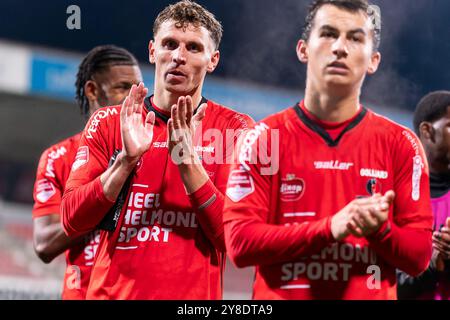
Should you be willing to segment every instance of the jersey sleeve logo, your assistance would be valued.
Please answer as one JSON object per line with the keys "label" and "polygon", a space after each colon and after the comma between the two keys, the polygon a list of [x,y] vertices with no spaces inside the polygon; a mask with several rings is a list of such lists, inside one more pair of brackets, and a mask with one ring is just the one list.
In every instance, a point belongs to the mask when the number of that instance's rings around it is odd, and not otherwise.
{"label": "jersey sleeve logo", "polygon": [[416,137],[405,129],[402,133],[410,143],[415,155],[413,158],[412,181],[412,187],[411,196],[413,201],[420,201],[420,192],[422,172],[425,167],[424,161],[421,155],[420,150],[420,143]]}
{"label": "jersey sleeve logo", "polygon": [[412,199],[415,201],[419,201],[420,197],[420,184],[422,173],[423,167],[424,169],[424,164],[421,156],[419,155],[418,155],[413,158],[413,163],[412,184]]}
{"label": "jersey sleeve logo", "polygon": [[52,178],[56,177],[55,173],[54,162],[66,154],[67,150],[64,146],[62,146],[54,150],[49,153],[45,170],[45,176]]}
{"label": "jersey sleeve logo", "polygon": [[253,179],[250,175],[248,171],[242,170],[233,170],[229,176],[228,184],[226,194],[233,202],[238,202],[255,191]]}
{"label": "jersey sleeve logo", "polygon": [[118,110],[115,108],[109,108],[105,109],[101,109],[95,113],[95,114],[92,119],[90,125],[86,131],[86,138],[89,139],[93,139],[93,135],[97,130],[98,127],[101,120],[109,116],[118,114]]}
{"label": "jersey sleeve logo", "polygon": [[56,189],[52,182],[46,179],[42,179],[42,180],[37,181],[36,194],[36,198],[39,202],[44,203],[48,201],[56,192]]}
{"label": "jersey sleeve logo", "polygon": [[244,170],[250,171],[250,167],[249,167],[248,163],[251,163],[252,159],[252,150],[253,146],[263,132],[268,130],[269,128],[265,123],[261,123],[256,125],[254,129],[248,131],[245,136],[239,153],[239,161],[241,165],[246,169]]}
{"label": "jersey sleeve logo", "polygon": [[72,166],[72,171],[76,171],[77,170],[82,166],[86,164],[89,160],[89,150],[88,146],[80,146],[78,150],[76,155],[75,160]]}

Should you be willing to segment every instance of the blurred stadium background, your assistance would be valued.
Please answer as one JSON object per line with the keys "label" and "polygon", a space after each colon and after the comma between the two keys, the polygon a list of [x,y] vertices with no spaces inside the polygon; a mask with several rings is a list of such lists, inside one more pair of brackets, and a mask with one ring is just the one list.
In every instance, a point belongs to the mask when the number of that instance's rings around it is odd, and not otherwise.
{"label": "blurred stadium background", "polygon": [[[0,140],[0,299],[59,299],[65,261],[61,256],[49,265],[42,264],[34,254],[32,243],[32,189],[37,162],[42,151],[50,145],[81,130],[84,125],[74,101],[74,85],[77,68],[84,54],[98,44],[115,44],[125,47],[137,56],[141,64],[146,86],[153,88],[153,70],[147,61],[147,44],[152,35],[151,27],[156,14],[171,1],[137,0],[124,6],[120,1],[57,1],[32,2],[23,0],[1,0],[0,5],[0,124],[1,131]],[[213,76],[208,76],[204,90],[204,96],[249,114],[258,120],[293,104],[302,98],[305,69],[295,58],[295,44],[300,35],[303,18],[309,1],[284,0],[276,3],[266,0],[197,1],[209,9],[223,22],[225,32],[221,48],[222,56],[220,66]],[[401,0],[394,2],[382,0],[373,2],[381,7],[383,18],[382,46],[383,62],[379,72],[367,82],[363,92],[363,101],[368,107],[411,128],[412,110],[421,96],[432,90],[450,88],[450,60],[448,54],[450,47],[450,24],[447,20],[450,4],[449,0]],[[251,298],[252,268],[238,270],[228,263],[224,282],[226,299],[247,299]],[[81,10],[81,30],[68,30],[66,26],[67,6],[77,4]]]}

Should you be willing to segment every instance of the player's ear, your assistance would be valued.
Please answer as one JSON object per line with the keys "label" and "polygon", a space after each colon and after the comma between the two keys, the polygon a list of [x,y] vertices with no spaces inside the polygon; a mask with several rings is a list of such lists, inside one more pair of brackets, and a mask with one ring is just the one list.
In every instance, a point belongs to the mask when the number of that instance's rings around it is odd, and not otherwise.
{"label": "player's ear", "polygon": [[220,59],[220,53],[217,49],[212,55],[208,64],[207,71],[208,73],[212,73],[214,71],[218,64]]}
{"label": "player's ear", "polygon": [[377,52],[372,53],[372,54],[369,66],[367,72],[370,75],[374,74],[377,70],[381,61],[381,53],[377,51]]}
{"label": "player's ear", "polygon": [[92,80],[89,80],[85,83],[84,88],[84,93],[88,100],[88,101],[93,102],[91,101],[96,101],[99,93],[98,87],[96,82]]}
{"label": "player's ear", "polygon": [[419,135],[421,140],[427,143],[431,143],[435,142],[435,131],[431,123],[429,122],[422,122],[419,127]]}
{"label": "player's ear", "polygon": [[155,64],[155,44],[153,40],[150,40],[149,43],[148,47],[149,51],[149,61],[151,64]]}
{"label": "player's ear", "polygon": [[308,61],[308,49],[306,40],[300,39],[297,44],[296,50],[299,61],[306,64]]}

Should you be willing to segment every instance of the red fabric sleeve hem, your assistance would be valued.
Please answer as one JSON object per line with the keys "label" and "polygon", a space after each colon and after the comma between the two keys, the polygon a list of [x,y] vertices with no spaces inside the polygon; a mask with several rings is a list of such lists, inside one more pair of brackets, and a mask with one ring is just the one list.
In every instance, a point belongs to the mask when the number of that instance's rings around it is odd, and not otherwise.
{"label": "red fabric sleeve hem", "polygon": [[105,206],[109,206],[110,208],[113,204],[114,206],[115,201],[112,201],[107,198],[104,192],[100,176],[98,178],[94,180],[94,184],[93,189],[96,196],[99,199],[100,203],[99,205],[102,207]]}
{"label": "red fabric sleeve hem", "polygon": [[369,236],[367,236],[367,239],[370,241],[380,241],[387,237],[392,230],[391,228],[391,224],[389,220],[388,220],[383,223],[383,224],[379,229],[379,230]]}
{"label": "red fabric sleeve hem", "polygon": [[216,193],[216,189],[214,185],[210,179],[208,179],[203,186],[201,186],[198,190],[193,193],[189,195],[188,195],[190,199],[192,205],[198,208],[199,208],[206,204],[207,201]]}
{"label": "red fabric sleeve hem", "polygon": [[105,196],[100,178],[100,176],[90,183],[73,190],[67,190],[63,197],[62,206],[62,218],[64,232],[70,237],[75,237],[80,236],[94,229],[110,208],[114,205],[115,201],[111,201]]}
{"label": "red fabric sleeve hem", "polygon": [[323,231],[323,235],[324,239],[329,243],[337,242],[336,241],[331,231],[331,226],[332,216],[330,216],[326,218],[326,220],[325,225]]}
{"label": "red fabric sleeve hem", "polygon": [[432,249],[431,235],[431,231],[423,229],[407,228],[401,228],[389,221],[389,229],[385,229],[383,236],[373,237],[366,237],[374,250],[386,261],[393,266],[404,271],[413,276],[418,275],[427,269],[431,256]]}
{"label": "red fabric sleeve hem", "polygon": [[209,178],[208,181],[195,192],[188,196],[193,207],[197,212],[197,216],[201,226],[206,235],[218,250],[225,252],[226,250],[224,237],[223,218],[223,213],[224,197]]}

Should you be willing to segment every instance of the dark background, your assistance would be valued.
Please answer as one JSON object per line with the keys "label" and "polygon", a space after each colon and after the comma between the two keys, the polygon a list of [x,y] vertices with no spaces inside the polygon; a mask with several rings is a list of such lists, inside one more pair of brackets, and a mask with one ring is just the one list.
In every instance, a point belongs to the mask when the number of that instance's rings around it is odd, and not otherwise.
{"label": "dark background", "polygon": [[[379,0],[373,2],[381,7],[383,23],[381,52],[383,57],[379,73],[367,80],[362,97],[369,102],[413,110],[420,96],[432,90],[450,89],[450,0]],[[147,44],[152,35],[152,23],[158,12],[172,1],[139,0],[131,1],[60,1],[1,0],[0,38],[46,46],[84,52],[99,44],[112,43],[125,47],[134,53],[140,61],[147,62]],[[262,0],[211,0],[199,2],[215,14],[224,25],[224,36],[221,46],[222,60],[215,74],[227,78],[236,78],[266,84],[298,89],[304,89],[304,67],[298,61],[295,54],[295,45],[301,33],[304,17],[309,1],[289,0],[276,1]],[[66,29],[67,7],[73,3],[81,8],[81,30],[70,30]]]}

